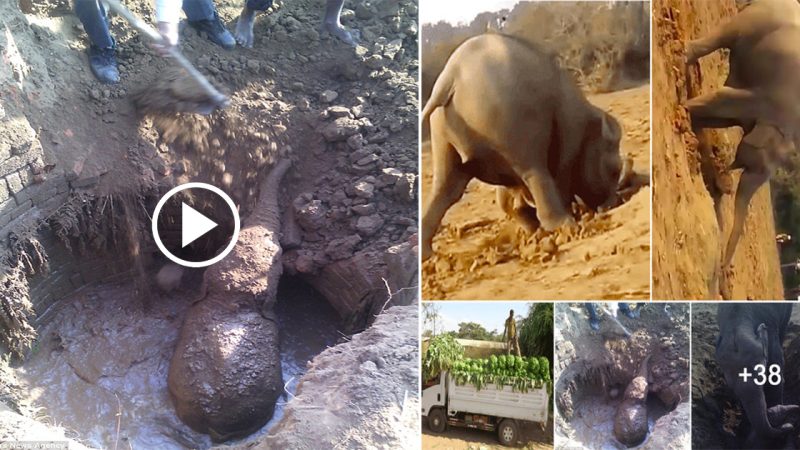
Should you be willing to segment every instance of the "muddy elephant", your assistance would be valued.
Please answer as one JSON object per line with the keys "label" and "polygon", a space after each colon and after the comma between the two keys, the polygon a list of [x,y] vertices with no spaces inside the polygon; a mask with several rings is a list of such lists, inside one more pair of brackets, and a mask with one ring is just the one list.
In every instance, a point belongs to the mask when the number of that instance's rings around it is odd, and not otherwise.
{"label": "muddy elephant", "polygon": [[454,51],[434,86],[432,94],[422,113],[422,120],[430,122],[433,171],[433,183],[422,218],[422,256],[424,261],[432,255],[432,240],[446,211],[460,199],[469,181],[474,178],[510,190],[501,194],[524,200],[526,204],[512,210],[527,226],[552,230],[563,226],[571,228],[576,224],[571,214],[571,204],[576,195],[589,207],[596,208],[614,198],[622,170],[619,148],[622,128],[614,117],[589,103],[571,76],[559,66],[554,56],[533,44],[509,35],[491,32],[468,39]]}
{"label": "muddy elephant", "polygon": [[[754,435],[751,439],[757,443],[784,438],[794,428],[790,423],[771,423],[768,418],[768,409],[783,404],[784,359],[782,345],[788,327],[793,305],[789,303],[771,304],[739,304],[722,304],[718,306],[717,318],[719,333],[716,344],[715,358],[723,373],[727,384],[741,403]],[[775,364],[779,367],[781,376],[780,383],[770,383],[768,377],[766,383],[760,385],[755,382],[759,371],[757,366],[763,364],[767,377]],[[752,376],[748,378],[740,376],[746,368]]]}
{"label": "muddy elephant", "polygon": [[244,223],[237,242],[230,254],[220,262],[208,268],[204,274],[200,295],[186,315],[170,365],[167,383],[170,395],[181,420],[198,432],[209,434],[216,443],[245,436],[258,430],[273,416],[275,402],[284,393],[281,367],[278,324],[272,311],[276,299],[278,283],[283,269],[281,261],[282,250],[279,244],[280,220],[277,197],[280,181],[290,165],[288,159],[278,163],[264,179],[254,211]]}
{"label": "muddy elephant", "polygon": [[786,162],[787,154],[796,150],[800,117],[800,52],[800,4],[795,0],[756,0],[725,24],[706,37],[688,42],[686,50],[688,63],[693,64],[700,58],[722,48],[730,49],[730,71],[724,87],[716,91],[693,98],[687,104],[694,129],[737,127],[744,129],[744,136],[737,148],[735,159],[728,170],[743,169],[735,194],[733,223],[723,257],[723,267],[729,266],[734,256],[737,244],[741,236],[750,200],[758,189],[767,182],[778,167]]}

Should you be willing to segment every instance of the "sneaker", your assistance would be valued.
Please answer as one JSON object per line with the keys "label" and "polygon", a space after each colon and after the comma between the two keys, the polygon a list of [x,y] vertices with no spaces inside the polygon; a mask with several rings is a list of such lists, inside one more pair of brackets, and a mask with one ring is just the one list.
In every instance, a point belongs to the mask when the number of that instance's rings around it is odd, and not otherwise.
{"label": "sneaker", "polygon": [[198,32],[205,33],[212,42],[226,49],[232,49],[236,46],[236,41],[232,34],[227,30],[219,18],[218,14],[216,12],[211,20],[190,21],[189,24],[197,30]]}
{"label": "sneaker", "polygon": [[113,47],[109,48],[100,48],[93,45],[88,49],[89,61],[91,70],[98,80],[107,84],[115,84],[119,82],[120,78],[115,55],[115,50]]}

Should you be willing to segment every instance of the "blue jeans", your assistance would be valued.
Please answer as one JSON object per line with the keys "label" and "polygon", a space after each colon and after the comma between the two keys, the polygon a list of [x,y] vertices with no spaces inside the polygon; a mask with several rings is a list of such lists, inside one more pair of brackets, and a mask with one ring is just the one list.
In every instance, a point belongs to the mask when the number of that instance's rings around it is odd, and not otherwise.
{"label": "blue jeans", "polygon": [[[99,0],[75,0],[74,9],[93,45],[100,48],[113,48],[116,44],[110,33],[108,25],[107,12]],[[189,21],[212,20],[216,13],[212,0],[183,0],[182,7]]]}

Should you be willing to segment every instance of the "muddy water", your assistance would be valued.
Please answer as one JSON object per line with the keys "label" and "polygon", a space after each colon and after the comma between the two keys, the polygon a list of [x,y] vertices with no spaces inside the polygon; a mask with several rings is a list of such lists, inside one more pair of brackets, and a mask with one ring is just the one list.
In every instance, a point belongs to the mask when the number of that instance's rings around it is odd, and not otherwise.
{"label": "muddy water", "polygon": [[[212,443],[207,436],[195,432],[180,422],[173,410],[166,384],[169,362],[184,315],[189,305],[188,296],[164,296],[151,299],[147,308],[134,298],[132,284],[102,286],[86,290],[60,303],[50,323],[40,331],[40,342],[28,362],[16,371],[27,387],[33,404],[40,408],[39,419],[67,429],[68,435],[93,447],[114,449],[155,449],[208,448]],[[267,432],[282,416],[283,406],[295,389],[299,379],[305,372],[307,362],[339,338],[337,314],[312,288],[285,278],[279,290],[279,300],[276,308],[281,328],[281,360],[288,393],[278,401],[273,419],[260,431],[246,440]]]}

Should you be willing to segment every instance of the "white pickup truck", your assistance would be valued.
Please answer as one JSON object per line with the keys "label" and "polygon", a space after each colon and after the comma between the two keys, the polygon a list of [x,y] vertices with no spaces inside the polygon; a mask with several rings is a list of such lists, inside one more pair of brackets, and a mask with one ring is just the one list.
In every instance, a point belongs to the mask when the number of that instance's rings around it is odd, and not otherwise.
{"label": "white pickup truck", "polygon": [[548,409],[549,397],[546,386],[539,389],[530,389],[526,393],[514,392],[511,386],[498,387],[494,384],[487,384],[479,390],[472,384],[457,385],[451,376],[446,371],[441,373],[433,383],[422,390],[422,415],[426,417],[429,428],[436,433],[444,432],[448,425],[472,428],[490,431],[497,431],[499,441],[504,445],[515,445],[519,439],[520,421],[538,422],[544,424],[548,421]]}

